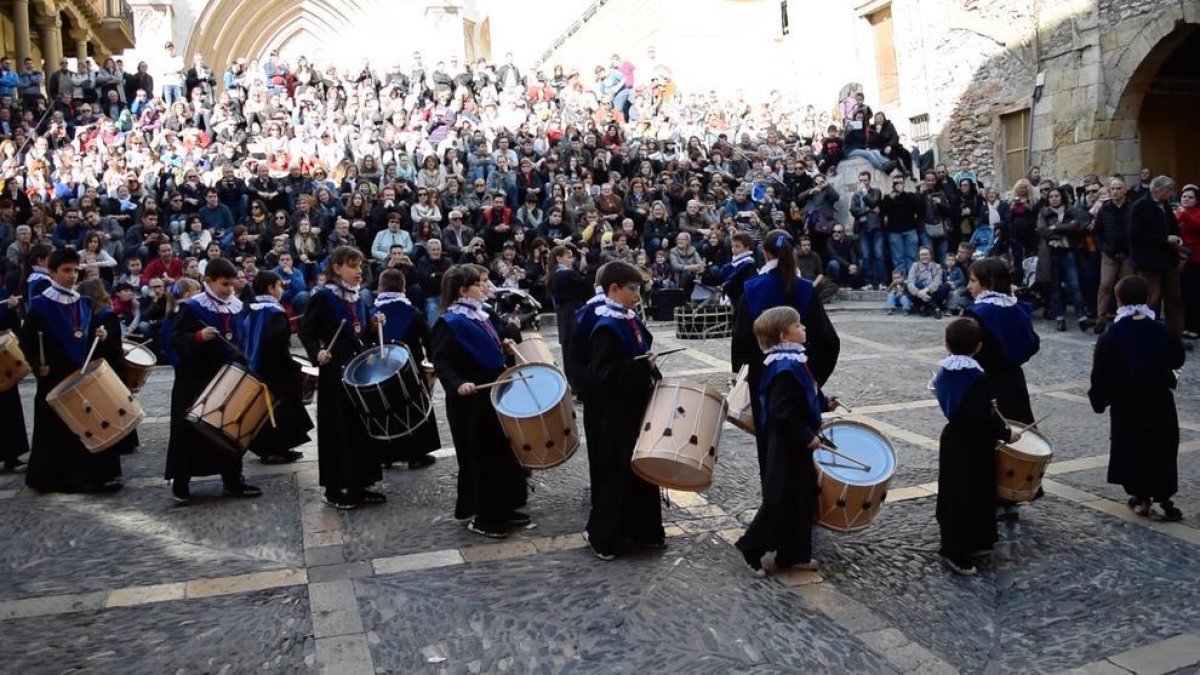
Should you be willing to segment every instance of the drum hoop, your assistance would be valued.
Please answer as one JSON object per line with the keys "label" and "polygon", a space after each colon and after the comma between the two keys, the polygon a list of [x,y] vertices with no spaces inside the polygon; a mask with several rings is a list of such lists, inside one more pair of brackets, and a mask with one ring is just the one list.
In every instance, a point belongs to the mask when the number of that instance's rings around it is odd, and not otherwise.
{"label": "drum hoop", "polygon": [[539,412],[515,414],[501,409],[499,402],[502,386],[493,387],[489,396],[493,408],[498,415],[519,420],[541,417],[553,411],[571,392],[566,376],[555,364],[542,362],[527,362],[529,363],[518,364],[507,368],[495,379],[506,379],[512,377],[522,369],[534,366],[541,368],[547,368],[558,374],[565,388],[564,394],[556,400],[554,404]]}

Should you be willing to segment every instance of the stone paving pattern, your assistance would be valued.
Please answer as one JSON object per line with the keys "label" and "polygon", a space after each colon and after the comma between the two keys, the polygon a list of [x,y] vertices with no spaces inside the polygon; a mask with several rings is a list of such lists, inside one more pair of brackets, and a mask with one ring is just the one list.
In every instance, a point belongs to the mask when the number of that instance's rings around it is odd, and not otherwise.
{"label": "stone paving pattern", "polygon": [[[712,487],[703,494],[672,493],[664,512],[670,548],[602,563],[589,556],[579,534],[586,520],[589,494],[586,450],[554,470],[533,474],[529,510],[536,524],[499,543],[473,535],[452,518],[456,469],[439,388],[435,396],[444,446],[436,466],[415,472],[401,466],[384,473],[388,505],[338,513],[321,504],[313,443],[301,448],[306,458],[291,466],[265,466],[248,458],[246,473],[266,494],[247,502],[221,498],[219,480],[194,482],[195,505],[176,507],[163,478],[171,371],[157,368],[140,396],[149,418],[140,428],[142,450],[122,459],[127,488],[116,496],[36,495],[23,488],[23,475],[0,475],[0,542],[0,661],[8,672],[234,673],[249,672],[407,673],[574,672],[973,672],[1198,672],[1200,660],[1200,386],[1200,372],[1189,362],[1177,397],[1183,426],[1178,503],[1188,518],[1181,524],[1154,523],[1130,515],[1120,487],[1105,484],[1108,418],[1091,413],[1085,397],[1094,337],[1041,325],[1043,350],[1027,370],[1036,415],[1051,414],[1041,427],[1056,445],[1047,497],[1023,508],[1020,523],[1001,525],[1000,558],[971,579],[950,575],[937,558],[936,439],[944,422],[926,385],[940,357],[944,323],[871,311],[834,311],[844,356],[827,389],[889,434],[899,458],[888,502],[873,526],[847,535],[816,529],[820,573],[792,572],[755,580],[731,545],[759,506],[753,438],[727,424]],[[729,381],[728,340],[679,341],[668,324],[655,324],[656,346],[690,348],[665,362],[666,373],[727,390]],[[21,387],[29,412],[32,382]],[[556,354],[553,327],[542,331]]]}

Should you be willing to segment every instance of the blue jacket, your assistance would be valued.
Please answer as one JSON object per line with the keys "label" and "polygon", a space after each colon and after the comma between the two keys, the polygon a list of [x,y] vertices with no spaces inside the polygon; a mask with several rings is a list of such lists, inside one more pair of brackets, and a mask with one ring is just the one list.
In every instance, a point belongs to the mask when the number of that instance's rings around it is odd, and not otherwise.
{"label": "blue jacket", "polygon": [[307,291],[307,285],[303,273],[297,268],[293,267],[291,274],[285,273],[281,266],[271,270],[282,277],[284,285],[284,292],[280,302],[290,304],[298,293]]}
{"label": "blue jacket", "polygon": [[16,90],[20,83],[20,77],[15,71],[9,70],[4,71],[0,71],[0,96],[14,96]]}

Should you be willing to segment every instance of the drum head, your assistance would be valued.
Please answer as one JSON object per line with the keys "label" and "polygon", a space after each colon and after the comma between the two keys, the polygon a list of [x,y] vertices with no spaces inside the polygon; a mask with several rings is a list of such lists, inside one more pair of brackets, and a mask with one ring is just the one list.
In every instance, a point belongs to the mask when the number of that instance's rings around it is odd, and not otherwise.
{"label": "drum head", "polygon": [[536,417],[558,405],[567,392],[567,381],[563,374],[555,367],[545,364],[526,364],[507,370],[502,377],[528,377],[524,380],[500,385],[493,390],[493,404],[497,411],[506,416],[517,418]]}
{"label": "drum head", "polygon": [[1015,443],[1005,443],[1007,447],[1019,453],[1033,457],[1046,457],[1052,455],[1052,446],[1048,439],[1040,433],[1034,429],[1027,429],[1021,433],[1021,438]]}
{"label": "drum head", "polygon": [[139,344],[127,341],[123,343],[124,357],[126,361],[134,365],[146,367],[151,367],[157,364],[157,359],[153,351]]}
{"label": "drum head", "polygon": [[877,431],[863,424],[845,420],[837,420],[824,423],[821,428],[825,437],[837,446],[839,452],[871,467],[867,470],[853,462],[830,452],[823,447],[814,451],[814,458],[822,472],[841,482],[850,485],[872,486],[889,479],[894,473],[896,466],[895,452],[887,438]]}
{"label": "drum head", "polygon": [[343,380],[353,386],[369,386],[381,383],[397,374],[409,361],[411,357],[408,347],[398,344],[389,344],[370,349],[354,357],[347,366],[343,374]]}

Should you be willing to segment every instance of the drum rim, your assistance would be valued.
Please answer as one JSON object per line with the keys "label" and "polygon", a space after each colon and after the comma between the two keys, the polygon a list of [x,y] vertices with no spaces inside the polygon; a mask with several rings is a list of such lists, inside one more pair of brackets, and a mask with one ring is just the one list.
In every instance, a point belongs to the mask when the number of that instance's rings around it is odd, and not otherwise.
{"label": "drum rim", "polygon": [[[124,359],[127,364],[136,367],[149,368],[157,365],[158,360],[156,354],[150,349],[141,343],[125,340],[122,343]],[[149,355],[150,359],[150,363],[144,363],[136,361],[131,361],[129,357],[130,353],[143,353]]]}
{"label": "drum rim", "polygon": [[816,452],[821,449],[814,450],[813,460],[819,474],[824,478],[852,487],[874,487],[890,481],[895,475],[898,465],[898,459],[894,445],[886,433],[870,425],[860,421],[842,418],[823,420],[820,430],[823,434],[827,428],[835,426],[847,426],[871,432],[883,440],[885,446],[890,453],[890,470],[887,474],[869,482],[846,479],[842,475],[829,472],[816,460]]}
{"label": "drum rim", "polygon": [[507,368],[497,379],[504,379],[512,377],[522,369],[534,368],[545,369],[557,374],[565,391],[559,398],[555,399],[554,403],[542,410],[534,412],[515,413],[502,408],[499,400],[503,391],[507,391],[509,385],[502,385],[492,388],[490,395],[491,403],[497,414],[516,419],[528,419],[540,417],[561,406],[565,398],[570,392],[570,386],[564,373],[554,364],[542,362],[528,362]]}
{"label": "drum rim", "polygon": [[720,402],[724,405],[726,402],[726,394],[721,393],[717,388],[711,385],[704,384],[700,384],[690,380],[673,378],[665,378],[656,383],[655,391],[664,388],[674,387],[678,385],[679,388],[686,389],[714,399]]}
{"label": "drum rim", "polygon": [[[1037,428],[1022,428],[1021,433],[1023,437],[1027,435],[1034,437],[1041,441],[1048,450],[1046,454],[1034,454],[1026,452],[1006,442],[1001,442],[998,447],[1016,456],[1036,460],[1054,457],[1053,444],[1047,435]],[[1005,421],[1010,428],[1025,427],[1025,423],[1012,420],[1006,418]]]}

